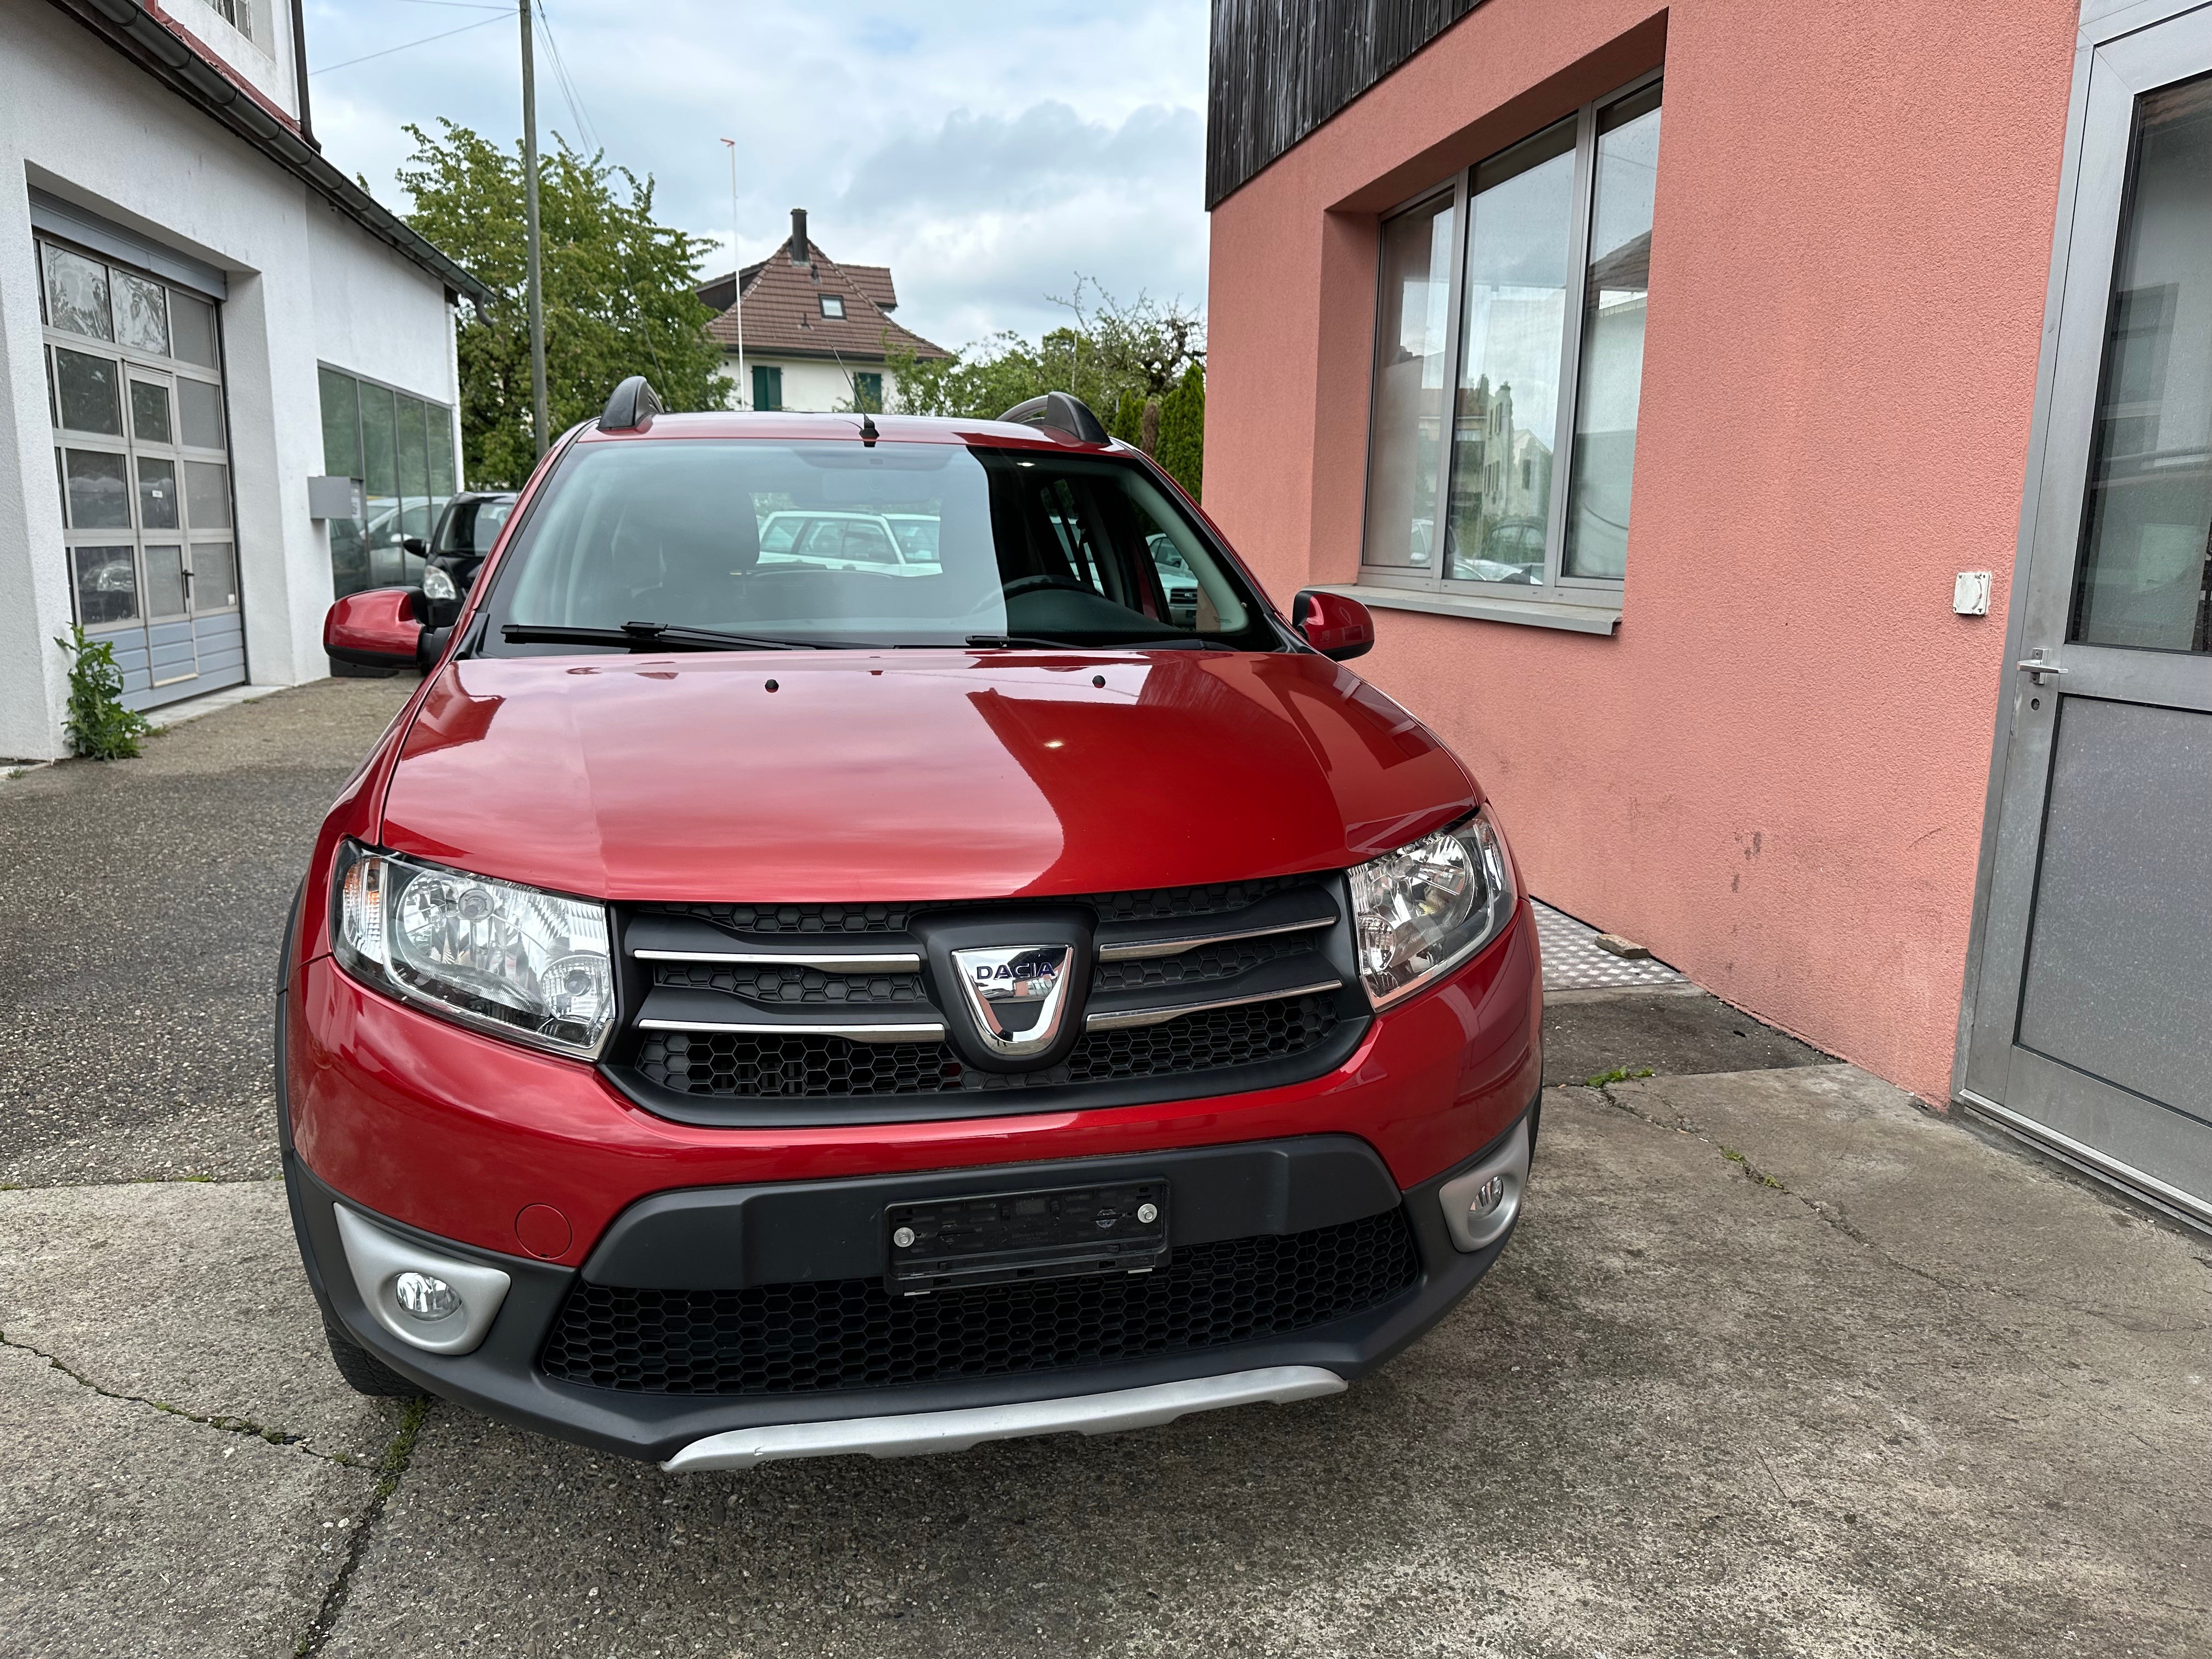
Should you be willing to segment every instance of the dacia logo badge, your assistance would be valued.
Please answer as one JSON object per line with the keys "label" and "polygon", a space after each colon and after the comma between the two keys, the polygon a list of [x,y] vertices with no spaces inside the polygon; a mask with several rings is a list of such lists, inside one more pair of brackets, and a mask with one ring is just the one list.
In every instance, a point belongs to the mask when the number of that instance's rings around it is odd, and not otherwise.
{"label": "dacia logo badge", "polygon": [[980,1039],[992,1053],[1012,1059],[1041,1054],[1052,1048],[1060,1031],[1066,1008],[1066,969],[1073,952],[1072,945],[1058,945],[953,950],[951,957]]}

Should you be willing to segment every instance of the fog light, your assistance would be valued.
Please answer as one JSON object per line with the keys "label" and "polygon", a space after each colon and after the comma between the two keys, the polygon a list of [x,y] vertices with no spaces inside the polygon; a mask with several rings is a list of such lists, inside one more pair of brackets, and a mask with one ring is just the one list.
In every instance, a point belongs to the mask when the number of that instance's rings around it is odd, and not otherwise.
{"label": "fog light", "polygon": [[393,1294],[402,1310],[419,1320],[430,1322],[448,1317],[462,1310],[463,1302],[459,1293],[442,1279],[414,1271],[401,1273],[394,1281]]}
{"label": "fog light", "polygon": [[1443,1219],[1455,1247],[1464,1253],[1481,1249],[1502,1238],[1516,1217],[1529,1166],[1530,1151],[1528,1120],[1524,1117],[1502,1142],[1474,1167],[1443,1183],[1437,1193]]}

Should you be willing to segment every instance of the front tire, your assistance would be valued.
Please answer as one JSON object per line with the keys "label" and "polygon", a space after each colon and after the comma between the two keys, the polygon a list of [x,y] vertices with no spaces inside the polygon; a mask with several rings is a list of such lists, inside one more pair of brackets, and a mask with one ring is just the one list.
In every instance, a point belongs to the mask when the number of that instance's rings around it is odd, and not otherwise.
{"label": "front tire", "polygon": [[413,1398],[423,1390],[384,1364],[380,1359],[354,1340],[326,1316],[324,1325],[332,1362],[343,1378],[357,1393],[373,1397]]}

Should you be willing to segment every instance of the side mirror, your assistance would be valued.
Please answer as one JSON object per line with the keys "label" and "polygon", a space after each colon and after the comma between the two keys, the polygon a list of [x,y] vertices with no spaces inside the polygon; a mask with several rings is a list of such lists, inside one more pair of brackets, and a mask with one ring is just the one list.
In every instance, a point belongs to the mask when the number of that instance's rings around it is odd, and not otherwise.
{"label": "side mirror", "polygon": [[1334,660],[1344,661],[1365,654],[1376,642],[1371,615],[1363,604],[1343,595],[1314,589],[1299,592],[1293,603],[1291,622],[1314,649]]}
{"label": "side mirror", "polygon": [[405,553],[420,557],[428,557],[428,551],[425,543],[421,538],[411,536],[402,537],[401,545]]}
{"label": "side mirror", "polygon": [[338,599],[327,611],[323,633],[325,650],[333,659],[359,665],[382,668],[414,667],[420,660],[425,630],[418,615],[418,593],[415,589],[384,588],[355,593]]}

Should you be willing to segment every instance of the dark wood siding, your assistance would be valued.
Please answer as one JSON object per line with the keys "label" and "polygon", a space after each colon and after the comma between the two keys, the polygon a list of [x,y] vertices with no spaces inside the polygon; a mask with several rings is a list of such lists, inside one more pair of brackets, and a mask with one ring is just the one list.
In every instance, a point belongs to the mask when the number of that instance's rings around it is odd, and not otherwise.
{"label": "dark wood siding", "polygon": [[1212,0],[1206,204],[1211,209],[1480,3],[1480,0]]}

